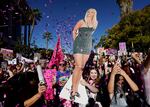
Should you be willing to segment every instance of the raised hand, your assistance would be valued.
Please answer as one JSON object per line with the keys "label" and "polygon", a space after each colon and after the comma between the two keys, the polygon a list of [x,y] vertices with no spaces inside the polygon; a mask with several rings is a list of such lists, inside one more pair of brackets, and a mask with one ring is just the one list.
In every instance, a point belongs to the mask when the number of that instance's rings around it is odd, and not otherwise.
{"label": "raised hand", "polygon": [[117,74],[119,74],[123,76],[123,78],[126,74],[127,75],[125,71],[119,67],[119,69],[117,70],[119,70]]}
{"label": "raised hand", "polygon": [[116,63],[113,68],[112,71],[111,75],[112,73],[112,75],[116,75],[118,72],[120,68],[118,63]]}
{"label": "raised hand", "polygon": [[46,86],[44,85],[40,85],[39,83],[38,88],[38,92],[39,94],[43,94],[46,90]]}

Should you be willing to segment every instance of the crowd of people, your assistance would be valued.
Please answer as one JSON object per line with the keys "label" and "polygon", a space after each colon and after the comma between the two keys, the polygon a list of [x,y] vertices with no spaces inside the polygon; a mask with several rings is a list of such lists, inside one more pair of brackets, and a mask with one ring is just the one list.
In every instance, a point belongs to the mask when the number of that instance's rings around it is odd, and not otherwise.
{"label": "crowd of people", "polygon": [[[17,64],[11,65],[13,64],[7,64],[6,69],[1,66],[0,71],[0,107],[43,107],[73,107],[71,106],[80,107],[135,107],[133,106],[140,107],[149,107],[150,103],[150,53],[148,54],[141,60],[138,53],[132,53],[131,56],[115,56],[113,59],[111,55],[99,55],[99,57],[95,58],[96,54],[92,52],[90,55],[88,60],[83,69],[82,77],[84,78],[80,80],[81,84],[86,87],[86,92],[88,96],[89,100],[88,101],[89,103],[85,105],[75,103],[74,104],[72,100],[68,100],[60,98],[59,95],[69,78],[73,74],[73,70],[75,66],[75,62],[72,57],[68,57],[63,60],[59,62],[59,66],[54,64],[51,68],[48,68],[48,62],[41,64],[39,63],[40,61],[30,63],[17,61]],[[37,69],[37,65],[41,65],[44,78],[46,84],[39,84]],[[6,61],[1,59],[1,63],[2,62]],[[80,97],[79,95],[75,97]]]}

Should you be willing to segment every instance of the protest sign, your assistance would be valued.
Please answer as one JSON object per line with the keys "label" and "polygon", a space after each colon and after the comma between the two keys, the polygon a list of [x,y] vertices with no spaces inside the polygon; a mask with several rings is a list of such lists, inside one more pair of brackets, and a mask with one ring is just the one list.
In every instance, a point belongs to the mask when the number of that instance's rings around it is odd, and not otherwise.
{"label": "protest sign", "polygon": [[4,59],[8,60],[13,59],[13,50],[2,48],[1,47],[1,52],[3,55],[3,59]]}

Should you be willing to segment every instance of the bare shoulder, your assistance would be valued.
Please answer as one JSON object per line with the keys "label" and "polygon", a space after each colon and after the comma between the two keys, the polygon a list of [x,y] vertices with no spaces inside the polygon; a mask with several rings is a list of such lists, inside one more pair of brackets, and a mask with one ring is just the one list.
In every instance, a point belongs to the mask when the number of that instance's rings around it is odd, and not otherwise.
{"label": "bare shoulder", "polygon": [[83,19],[82,19],[77,22],[77,23],[82,24],[84,23]]}
{"label": "bare shoulder", "polygon": [[83,20],[80,20],[76,23],[75,28],[76,29],[80,28],[83,24],[84,23]]}

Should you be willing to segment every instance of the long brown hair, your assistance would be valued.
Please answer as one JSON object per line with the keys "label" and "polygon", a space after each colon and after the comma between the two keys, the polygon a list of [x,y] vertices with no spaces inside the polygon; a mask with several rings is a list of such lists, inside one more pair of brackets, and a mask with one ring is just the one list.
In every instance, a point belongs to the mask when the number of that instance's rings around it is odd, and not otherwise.
{"label": "long brown hair", "polygon": [[92,66],[89,70],[88,78],[87,81],[89,82],[91,79],[90,74],[91,70],[95,70],[97,73],[97,77],[94,83],[96,84],[94,85],[98,85],[100,81],[100,74],[97,68],[93,67]]}

